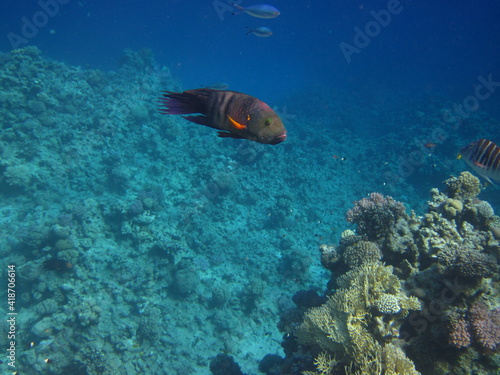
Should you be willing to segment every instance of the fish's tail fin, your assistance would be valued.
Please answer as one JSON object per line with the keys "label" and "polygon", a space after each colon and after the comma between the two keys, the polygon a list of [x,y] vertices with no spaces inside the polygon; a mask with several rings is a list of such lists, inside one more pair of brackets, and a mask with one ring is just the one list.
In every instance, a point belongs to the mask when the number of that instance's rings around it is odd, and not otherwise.
{"label": "fish's tail fin", "polygon": [[233,15],[239,14],[245,11],[245,8],[239,5],[234,2],[229,3],[235,8],[238,10],[234,12],[231,14]]}
{"label": "fish's tail fin", "polygon": [[194,90],[182,92],[181,93],[168,91],[164,91],[162,95],[158,100],[159,108],[159,112],[163,114],[172,114],[176,115],[198,113],[203,113],[205,106],[205,96],[197,94],[195,91],[203,91],[203,89],[199,90]]}

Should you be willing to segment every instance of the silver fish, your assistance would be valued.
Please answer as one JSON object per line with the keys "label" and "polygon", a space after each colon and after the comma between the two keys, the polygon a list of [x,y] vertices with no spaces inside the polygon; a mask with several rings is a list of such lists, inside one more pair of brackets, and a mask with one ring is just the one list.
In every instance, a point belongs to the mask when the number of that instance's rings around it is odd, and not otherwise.
{"label": "silver fish", "polygon": [[466,163],[478,174],[490,182],[490,183],[494,183],[490,180],[500,181],[500,147],[491,141],[484,139],[479,139],[462,148],[460,152],[459,158],[463,158]]}
{"label": "silver fish", "polygon": [[243,7],[233,2],[231,5],[235,7],[239,11],[232,14],[246,13],[254,17],[267,19],[274,18],[280,15],[280,11],[273,6],[265,4],[251,5],[253,6]]}
{"label": "silver fish", "polygon": [[215,82],[209,85],[203,86],[200,87],[204,88],[218,90],[225,90],[229,88],[229,84],[222,82]]}
{"label": "silver fish", "polygon": [[248,31],[247,30],[247,35],[251,33],[259,37],[268,37],[272,35],[273,34],[272,30],[266,27],[260,27],[252,29],[247,27]]}

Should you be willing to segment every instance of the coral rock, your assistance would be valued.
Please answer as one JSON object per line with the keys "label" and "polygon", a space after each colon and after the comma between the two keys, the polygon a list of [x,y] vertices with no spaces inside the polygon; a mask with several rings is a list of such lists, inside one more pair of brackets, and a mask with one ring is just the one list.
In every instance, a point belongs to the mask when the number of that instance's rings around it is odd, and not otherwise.
{"label": "coral rock", "polygon": [[397,297],[391,294],[382,294],[375,302],[374,304],[378,311],[383,314],[397,314],[401,309]]}
{"label": "coral rock", "polygon": [[462,348],[467,347],[471,345],[471,330],[470,325],[468,321],[462,318],[457,318],[459,319],[454,319],[450,322],[448,343],[453,346],[458,348]]}
{"label": "coral rock", "polygon": [[367,236],[369,240],[375,240],[386,236],[400,217],[407,217],[404,204],[396,201],[391,197],[385,197],[381,194],[377,193],[371,193],[369,198],[364,198],[359,201],[355,202],[355,206],[347,212],[346,217],[347,221],[358,225],[357,230],[358,234]]}
{"label": "coral rock", "polygon": [[500,308],[497,308],[490,311],[484,303],[480,302],[473,305],[469,311],[469,318],[472,330],[475,340],[482,348],[493,351],[500,348]]}
{"label": "coral rock", "polygon": [[370,262],[379,261],[382,257],[382,253],[379,247],[376,243],[368,241],[360,241],[345,248],[345,249],[342,255],[345,263],[348,267],[352,269],[357,267],[365,263]]}
{"label": "coral rock", "polygon": [[459,199],[471,199],[476,197],[480,193],[481,189],[481,185],[479,179],[468,172],[462,172],[459,177],[452,177],[444,182],[448,187],[447,193],[450,198]]}

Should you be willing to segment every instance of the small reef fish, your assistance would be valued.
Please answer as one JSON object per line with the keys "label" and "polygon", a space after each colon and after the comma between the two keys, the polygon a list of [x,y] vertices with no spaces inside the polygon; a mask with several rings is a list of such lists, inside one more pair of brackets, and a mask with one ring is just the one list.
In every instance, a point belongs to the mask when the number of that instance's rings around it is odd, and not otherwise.
{"label": "small reef fish", "polygon": [[194,123],[214,128],[222,131],[218,132],[218,136],[249,140],[265,144],[277,144],[283,142],[287,136],[286,130],[280,117],[265,103],[254,97],[238,92],[224,90],[202,89],[195,89],[178,93],[178,92],[165,91],[159,99],[160,113],[172,115],[201,114],[194,116],[184,116],[185,119]]}
{"label": "small reef fish", "polygon": [[269,19],[274,18],[280,15],[280,11],[271,5],[263,4],[254,5],[246,7],[243,7],[233,2],[231,5],[235,7],[239,11],[233,13],[233,15],[241,13],[246,13],[254,17],[259,18]]}
{"label": "small reef fish", "polygon": [[268,37],[272,35],[273,34],[272,30],[266,27],[260,27],[252,29],[247,27],[248,31],[247,30],[247,35],[251,33],[259,37]]}
{"label": "small reef fish", "polygon": [[222,82],[215,82],[209,85],[203,86],[201,87],[203,88],[218,90],[225,90],[229,88],[229,84]]}
{"label": "small reef fish", "polygon": [[500,181],[500,147],[491,141],[484,139],[479,139],[462,148],[460,151],[459,159],[463,158],[466,163],[477,173],[491,183],[494,183],[490,180]]}

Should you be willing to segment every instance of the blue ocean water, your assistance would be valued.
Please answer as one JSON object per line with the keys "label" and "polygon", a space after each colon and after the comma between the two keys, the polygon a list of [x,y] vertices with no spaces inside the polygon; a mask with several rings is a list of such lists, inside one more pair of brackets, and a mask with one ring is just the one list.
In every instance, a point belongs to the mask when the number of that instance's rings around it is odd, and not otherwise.
{"label": "blue ocean water", "polygon": [[[500,1],[333,1],[327,2],[272,0],[281,15],[267,20],[240,13],[226,1],[143,1],[25,0],[1,5],[0,42],[0,153],[0,192],[2,277],[13,285],[0,293],[6,316],[0,341],[11,357],[2,358],[1,373],[46,374],[295,374],[315,370],[314,360],[322,350],[333,356],[331,348],[309,346],[293,339],[314,296],[298,293],[313,289],[320,299],[335,292],[335,278],[348,269],[331,269],[321,262],[320,246],[334,246],[341,259],[346,246],[341,239],[346,228],[381,247],[382,260],[394,268],[406,294],[417,296],[426,309],[438,292],[422,281],[432,270],[446,281],[456,276],[466,284],[462,297],[446,304],[432,328],[441,333],[431,339],[422,331],[399,343],[421,374],[458,373],[465,364],[479,373],[497,374],[500,333],[488,344],[476,331],[473,311],[486,302],[489,331],[498,330],[498,275],[487,272],[500,256],[498,187],[479,176],[482,186],[479,194],[456,192],[474,185],[467,176],[457,182],[442,182],[471,169],[459,156],[460,148],[482,137],[500,144],[500,49]],[[156,101],[162,90],[183,91],[219,83],[264,101],[281,117],[289,135],[284,143],[274,145],[217,137],[217,132],[175,116],[159,115]],[[391,216],[372,214],[395,231],[371,239],[357,221],[346,222],[346,212],[374,191],[406,205],[405,226]],[[467,276],[449,253],[459,247],[482,254],[476,265],[485,272]],[[461,319],[470,320],[470,344],[458,349],[450,326]],[[437,370],[423,366],[419,340],[428,339],[443,356],[434,358]],[[337,358],[341,362],[323,374],[342,374],[349,362],[361,368],[357,358]],[[266,26],[274,33],[263,39],[246,30]],[[268,354],[274,355],[274,367],[261,360]],[[260,3],[247,0],[237,2],[244,7]],[[410,324],[401,316],[397,328]]]}

